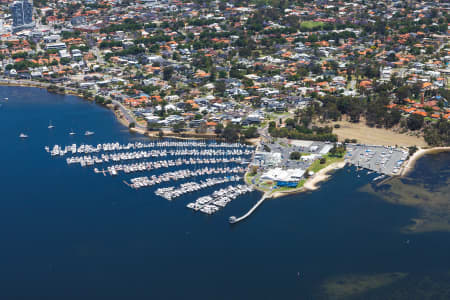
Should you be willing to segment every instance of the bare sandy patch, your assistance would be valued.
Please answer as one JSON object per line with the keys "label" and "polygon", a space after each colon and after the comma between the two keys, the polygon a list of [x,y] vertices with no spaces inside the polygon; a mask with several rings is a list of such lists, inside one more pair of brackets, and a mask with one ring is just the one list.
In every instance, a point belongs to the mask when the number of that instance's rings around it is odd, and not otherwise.
{"label": "bare sandy patch", "polygon": [[381,128],[374,128],[366,126],[363,122],[355,123],[351,123],[347,121],[341,121],[330,124],[333,126],[338,123],[341,128],[334,128],[333,131],[338,137],[340,142],[346,139],[356,139],[360,143],[373,145],[400,146],[413,146],[426,147],[427,145],[423,138],[395,132],[394,131]]}

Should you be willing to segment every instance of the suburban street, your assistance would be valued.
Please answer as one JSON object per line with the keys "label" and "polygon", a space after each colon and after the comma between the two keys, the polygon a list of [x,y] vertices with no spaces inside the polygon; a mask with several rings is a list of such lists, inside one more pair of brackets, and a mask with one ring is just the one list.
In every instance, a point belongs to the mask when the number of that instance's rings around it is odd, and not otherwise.
{"label": "suburban street", "polygon": [[143,129],[147,130],[146,129],[146,127],[138,123],[134,117],[134,116],[123,104],[116,100],[112,100],[112,103],[115,107],[117,104],[117,106],[124,117],[127,121],[129,123],[135,123],[136,128]]}

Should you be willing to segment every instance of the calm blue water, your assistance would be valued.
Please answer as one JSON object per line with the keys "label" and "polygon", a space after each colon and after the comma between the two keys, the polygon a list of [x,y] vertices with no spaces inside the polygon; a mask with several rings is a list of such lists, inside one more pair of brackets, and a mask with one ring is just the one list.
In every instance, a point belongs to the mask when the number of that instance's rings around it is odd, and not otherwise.
{"label": "calm blue water", "polygon": [[[105,177],[79,165],[67,165],[64,159],[52,159],[44,150],[45,145],[78,143],[82,142],[131,141],[144,138],[130,133],[115,120],[113,114],[107,110],[72,96],[52,95],[43,90],[28,88],[0,87],[0,135],[2,139],[0,150],[0,186],[2,190],[0,204],[0,299],[318,299],[322,282],[333,276],[350,273],[407,272],[414,274],[433,274],[450,270],[450,234],[444,233],[405,235],[399,232],[418,212],[413,208],[388,204],[374,196],[357,192],[375,176],[361,173],[361,179],[347,169],[341,170],[317,192],[267,201],[247,221],[231,226],[226,221],[230,215],[241,215],[259,199],[258,192],[239,198],[215,215],[207,216],[187,210],[184,205],[207,192],[182,197],[170,202],[153,195],[153,189],[132,190],[122,183],[123,176]],[[21,141],[18,137],[22,131],[30,135],[29,139]],[[86,137],[81,134],[87,130],[96,131],[94,136]],[[57,128],[47,130],[49,119]],[[75,136],[67,135],[71,129],[80,134]],[[3,102],[3,97],[9,97],[9,102]],[[411,244],[405,245],[405,239],[411,240]]]}

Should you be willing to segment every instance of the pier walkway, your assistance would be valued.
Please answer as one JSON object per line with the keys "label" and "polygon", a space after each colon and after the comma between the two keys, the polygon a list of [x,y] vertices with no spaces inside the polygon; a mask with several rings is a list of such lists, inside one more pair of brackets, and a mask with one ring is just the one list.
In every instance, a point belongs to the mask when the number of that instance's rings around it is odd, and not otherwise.
{"label": "pier walkway", "polygon": [[251,215],[268,197],[269,199],[270,192],[265,192],[262,197],[247,213],[242,216],[238,218],[234,217],[236,216],[232,216],[229,218],[229,222],[232,224],[237,223],[245,219]]}

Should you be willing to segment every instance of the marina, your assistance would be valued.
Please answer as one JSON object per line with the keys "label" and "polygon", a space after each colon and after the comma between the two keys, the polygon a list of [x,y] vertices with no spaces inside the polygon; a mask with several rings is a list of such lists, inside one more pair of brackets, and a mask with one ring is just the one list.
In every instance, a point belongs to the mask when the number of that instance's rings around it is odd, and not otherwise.
{"label": "marina", "polygon": [[253,188],[248,186],[240,184],[236,186],[231,185],[225,188],[217,190],[213,194],[206,196],[200,197],[194,202],[189,203],[185,206],[195,211],[199,211],[208,214],[212,214],[225,207],[226,205],[239,196],[253,191]]}
{"label": "marina", "polygon": [[[255,147],[238,143],[233,143],[198,141],[159,140],[158,141],[126,143],[112,142],[93,144],[80,144],[45,146],[45,151],[53,158],[64,158],[67,165],[77,164],[83,167],[93,167],[93,171],[98,174],[114,176],[120,175],[125,176],[131,173],[141,172],[151,174],[143,176],[128,178],[122,178],[122,182],[134,190],[145,188],[155,187],[154,194],[169,201],[194,192],[199,192],[212,186],[229,183],[237,183],[242,180],[242,176],[247,170],[248,165],[254,152]],[[201,196],[195,201],[186,206],[195,210],[210,215],[225,207],[229,203],[244,194],[253,191],[251,187],[241,184],[234,184],[216,191],[210,195]],[[182,181],[179,186],[160,187],[162,185],[172,181]],[[158,169],[171,168],[168,172],[158,172]],[[196,177],[201,177],[196,181],[191,180]],[[182,167],[184,166],[192,166],[188,169]]]}
{"label": "marina", "polygon": [[146,176],[144,177],[140,177],[132,178],[130,186],[136,189],[144,187],[149,187],[158,184],[162,182],[174,181],[194,177],[207,175],[228,174],[234,174],[243,173],[247,170],[241,167],[229,168],[231,167],[217,168],[210,168],[206,167],[204,168],[195,170],[191,170],[187,169],[164,173],[158,176],[152,175],[150,178]]}
{"label": "marina", "polygon": [[[80,144],[45,146],[45,150],[52,157],[64,157],[67,165],[79,164],[82,168],[94,166],[93,171],[99,174],[114,176],[140,172],[150,174],[121,180],[132,189],[137,189],[156,187],[155,194],[169,201],[190,193],[199,191],[215,185],[231,182],[238,182],[247,170],[249,164],[271,170],[276,166],[283,168],[276,172],[282,172],[285,168],[296,169],[304,169],[311,165],[312,161],[325,155],[333,147],[328,142],[294,141],[287,147],[278,142],[268,145],[273,150],[264,156],[259,152],[255,154],[255,147],[237,143],[232,144],[200,141],[161,140],[157,141],[127,143],[111,142],[92,144]],[[348,144],[346,150],[345,161],[356,166],[358,170],[367,169],[369,174],[375,172],[379,174],[372,181],[382,180],[387,176],[395,175],[407,157],[407,151],[393,147],[370,146],[355,144]],[[240,195],[253,190],[253,187],[244,188],[240,185],[236,187],[231,186],[221,189],[210,195],[202,195],[195,201],[187,204],[188,208],[210,215],[216,212]],[[229,216],[229,223],[237,223],[249,217],[269,196],[266,192],[242,217]],[[294,150],[301,151],[306,154],[302,160],[296,161],[288,159],[289,153]],[[161,185],[173,181],[183,181],[179,186],[160,187]],[[156,172],[165,168],[176,169],[166,172]],[[203,177],[196,181],[186,181],[196,177]],[[190,169],[179,169],[188,165],[194,167]],[[295,173],[296,181],[303,175]],[[282,153],[277,157],[271,158],[277,153]],[[220,178],[214,177],[218,175],[225,176]]]}
{"label": "marina", "polygon": [[[128,164],[116,164],[109,166],[105,169],[99,170],[98,168],[94,168],[94,172],[99,173],[108,174],[112,176],[118,175],[119,172],[130,173],[137,172],[141,172],[160,169],[163,168],[178,167],[184,165],[192,165],[209,164],[207,165],[220,164],[235,163],[244,165],[249,163],[245,160],[239,157],[230,157],[228,158],[192,158],[186,159],[188,158],[181,159],[181,158],[174,160],[166,160],[150,161],[140,162]],[[92,157],[89,162],[84,161],[84,165],[93,165]],[[81,161],[80,164],[83,164]]]}
{"label": "marina", "polygon": [[[231,182],[236,182],[242,179],[242,177],[237,176],[229,176],[218,178],[207,178],[206,180],[202,180],[198,182],[187,182],[182,184],[177,188],[173,186],[168,187],[164,188],[158,188],[154,193],[159,196],[164,198],[169,201],[179,197],[185,194],[194,192],[216,185]],[[140,178],[133,182],[135,184],[136,182],[143,181]]]}
{"label": "marina", "polygon": [[[240,150],[218,151],[209,150],[201,151],[194,150],[188,151],[179,150],[175,151],[157,150],[150,151],[124,152],[119,153],[103,154],[99,156],[95,155],[73,156],[66,158],[67,164],[80,163],[81,166],[88,165],[99,164],[112,161],[113,162],[135,160],[153,158],[172,156],[195,157],[205,157],[220,156],[224,157],[235,156],[246,156],[250,155],[250,152],[244,152]],[[52,156],[56,156],[55,152],[51,150]]]}
{"label": "marina", "polygon": [[63,145],[54,145],[52,149],[52,155],[58,155],[63,156],[69,153],[73,154],[80,153],[95,153],[113,151],[117,152],[118,151],[132,150],[152,148],[161,148],[165,149],[169,148],[184,149],[186,150],[190,148],[203,148],[216,149],[220,148],[229,149],[242,149],[242,151],[249,154],[254,150],[254,146],[237,143],[222,143],[199,141],[155,141],[151,142],[137,142],[124,144],[117,142],[100,143],[95,145],[85,144],[76,145],[76,144],[61,146]]}

